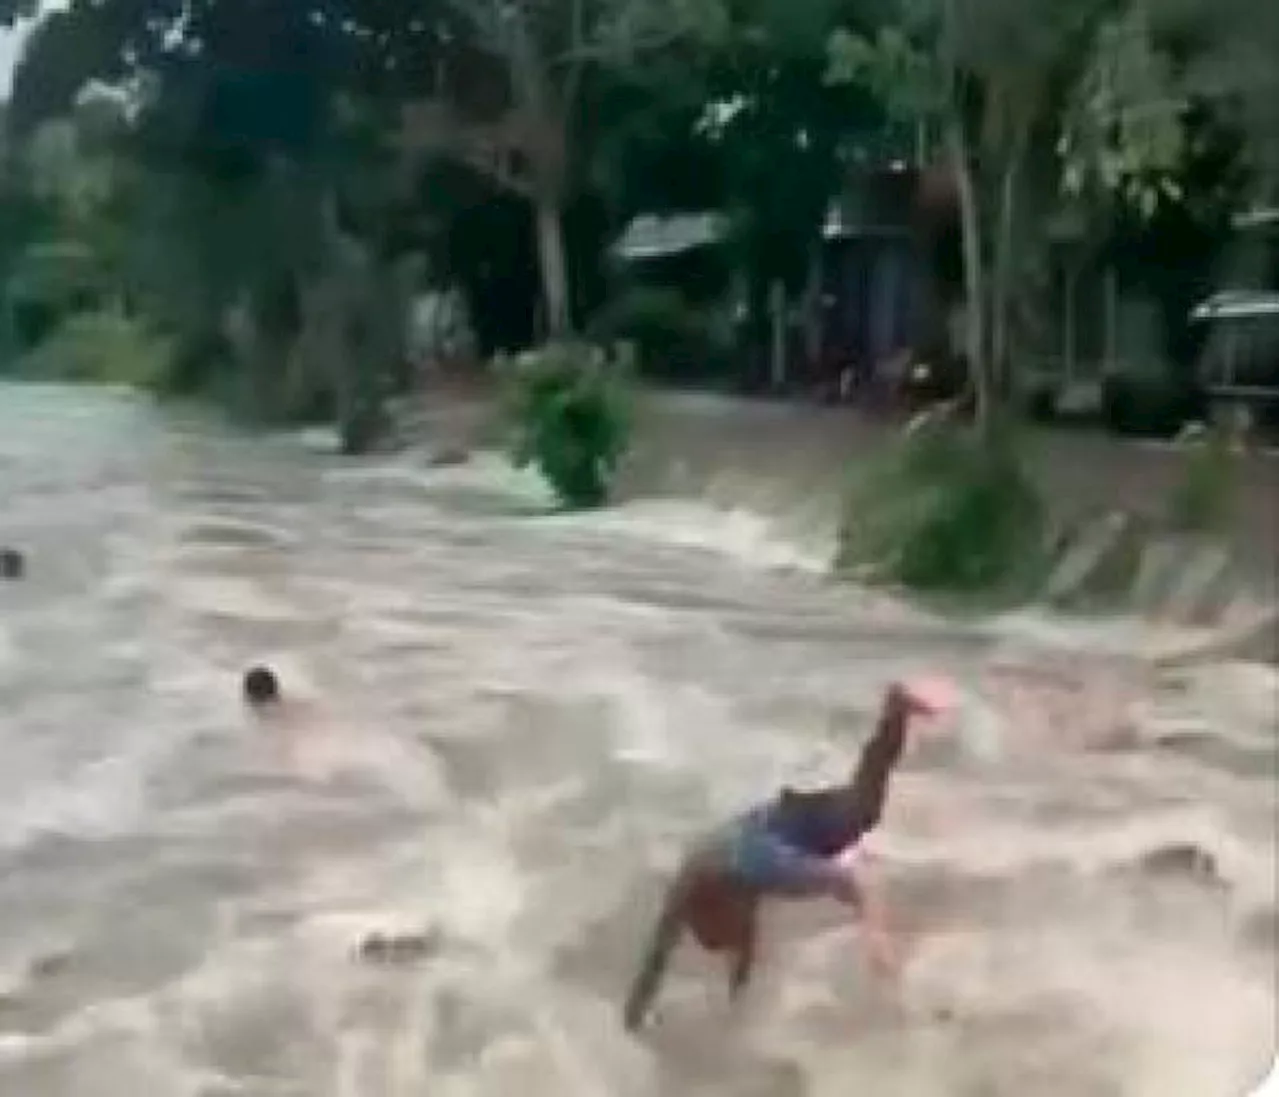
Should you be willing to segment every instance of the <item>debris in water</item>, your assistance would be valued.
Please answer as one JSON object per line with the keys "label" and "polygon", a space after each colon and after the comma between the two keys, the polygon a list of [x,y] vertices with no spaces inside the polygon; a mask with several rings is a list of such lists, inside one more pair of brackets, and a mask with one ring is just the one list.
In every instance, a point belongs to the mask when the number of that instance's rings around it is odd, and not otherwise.
{"label": "debris in water", "polygon": [[1280,939],[1280,916],[1275,905],[1268,904],[1249,913],[1243,921],[1242,932],[1245,941],[1251,946],[1274,952]]}
{"label": "debris in water", "polygon": [[441,468],[454,467],[465,464],[469,461],[470,455],[466,449],[459,447],[446,447],[430,454],[426,464],[430,468]]}
{"label": "debris in water", "polygon": [[49,978],[64,972],[70,964],[72,959],[72,954],[69,950],[61,949],[45,953],[34,958],[31,963],[29,969],[32,978]]}
{"label": "debris in water", "polygon": [[15,580],[23,578],[25,570],[25,558],[20,551],[8,546],[0,547],[0,579]]}
{"label": "debris in water", "polygon": [[1219,870],[1217,859],[1212,853],[1191,842],[1176,842],[1159,846],[1143,855],[1138,863],[1143,872],[1159,877],[1181,877],[1218,887],[1226,887],[1226,881]]}
{"label": "debris in water", "polygon": [[358,955],[361,960],[373,963],[396,965],[417,962],[427,959],[439,951],[442,944],[439,932],[432,928],[425,931],[388,934],[375,931],[366,936],[358,946]]}

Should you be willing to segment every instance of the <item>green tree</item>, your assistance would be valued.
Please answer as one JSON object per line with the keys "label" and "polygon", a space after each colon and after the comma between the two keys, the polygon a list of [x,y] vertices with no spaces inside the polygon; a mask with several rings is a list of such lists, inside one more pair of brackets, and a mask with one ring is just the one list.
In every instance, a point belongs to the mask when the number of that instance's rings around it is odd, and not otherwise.
{"label": "green tree", "polygon": [[771,0],[756,0],[738,7],[725,39],[707,60],[705,100],[695,124],[695,136],[714,147],[722,157],[727,204],[734,217],[741,254],[749,279],[751,312],[762,330],[769,284],[779,279],[790,291],[805,290],[810,306],[810,354],[817,353],[817,254],[827,210],[846,182],[850,154],[872,143],[885,127],[885,113],[864,89],[852,83],[833,84],[825,79],[827,39],[840,23],[870,28],[874,11],[864,5],[850,12],[849,5],[832,0],[800,5]]}
{"label": "green tree", "polygon": [[769,286],[777,280],[806,306],[808,350],[815,357],[819,347],[818,276],[823,224],[832,200],[844,190],[852,164],[861,157],[873,160],[890,121],[878,102],[860,85],[825,81],[828,37],[838,25],[873,28],[878,5],[829,0],[798,4],[777,0],[742,0],[726,6],[725,21],[714,39],[699,41],[694,49],[658,55],[645,65],[610,73],[601,113],[605,121],[594,149],[592,172],[620,222],[642,213],[717,209],[729,214],[730,233],[725,258],[746,291],[747,318],[757,340],[765,338]]}
{"label": "green tree", "polygon": [[[396,206],[394,164],[379,142],[397,93],[386,75],[401,62],[404,89],[413,90],[433,54],[409,33],[414,6],[356,5],[320,8],[232,3],[174,5],[165,0],[106,0],[53,13],[36,28],[16,72],[8,135],[49,162],[61,138],[41,137],[44,127],[67,115],[91,81],[109,81],[130,90],[134,110],[128,130],[114,145],[112,192],[114,223],[124,231],[119,275],[132,297],[180,339],[175,382],[184,386],[204,380],[211,361],[231,359],[236,376],[215,375],[218,386],[247,396],[243,405],[268,418],[317,410],[334,402],[348,439],[368,438],[369,404],[395,371],[397,318],[384,304],[392,296],[388,237]],[[319,312],[303,306],[319,296],[349,312],[336,329],[338,355],[300,355],[302,325]],[[376,33],[354,16],[371,13],[381,19],[398,15],[397,35]]]}
{"label": "green tree", "polygon": [[1261,204],[1274,204],[1277,199],[1277,147],[1280,82],[1276,60],[1279,7],[1245,0],[1161,0],[1152,11],[1159,32],[1178,64],[1178,83],[1189,99],[1212,116],[1216,125],[1234,134],[1241,144],[1243,165],[1248,174],[1248,198]]}
{"label": "green tree", "polygon": [[1167,178],[1182,158],[1184,99],[1142,7],[1119,8],[1098,0],[1063,5],[1046,0],[903,0],[896,21],[872,37],[839,30],[831,39],[831,80],[864,82],[899,116],[928,122],[941,135],[947,165],[955,180],[960,215],[967,318],[965,340],[982,424],[990,424],[1011,383],[1010,321],[1020,241],[1035,241],[1032,217],[1063,190],[1079,194],[1092,185],[1150,208],[1163,194],[1173,196]]}
{"label": "green tree", "polygon": [[572,325],[563,222],[564,209],[581,180],[588,159],[579,146],[587,132],[589,84],[602,69],[640,64],[646,56],[688,40],[717,36],[724,16],[717,0],[450,0],[451,14],[460,27],[461,40],[453,58],[442,65],[433,93],[405,107],[402,143],[406,151],[450,156],[488,177],[494,184],[527,200],[533,209],[547,334],[556,338]]}

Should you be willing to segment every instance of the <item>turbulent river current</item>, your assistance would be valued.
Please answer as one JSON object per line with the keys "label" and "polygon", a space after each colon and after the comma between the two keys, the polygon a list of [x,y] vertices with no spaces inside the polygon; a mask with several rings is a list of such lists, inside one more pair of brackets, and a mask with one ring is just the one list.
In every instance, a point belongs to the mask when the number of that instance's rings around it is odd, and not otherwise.
{"label": "turbulent river current", "polygon": [[[537,485],[487,455],[435,470],[417,453],[349,462],[318,454],[297,437],[258,437],[103,391],[0,388],[0,539],[28,553],[27,578],[0,586],[0,1093],[5,1097],[799,1097],[1233,1097],[1250,1092],[1271,1065],[1276,1031],[1276,675],[1273,667],[1218,663],[1157,675],[1134,658],[1136,626],[1029,614],[958,625],[825,578],[801,548],[771,536],[764,518],[725,514],[699,501],[633,502],[594,516],[549,516]],[[901,976],[888,982],[869,971],[847,915],[817,903],[770,910],[761,974],[743,1003],[727,1003],[722,967],[688,946],[678,954],[648,1030],[634,1039],[620,1027],[620,1002],[680,850],[706,826],[787,784],[805,787],[844,775],[867,734],[885,683],[920,670],[949,672],[962,688],[960,711],[912,747],[867,852],[907,951]],[[311,716],[295,733],[255,725],[239,704],[239,673],[253,661],[271,662]],[[411,935],[422,947],[406,958],[359,955],[371,933]]]}

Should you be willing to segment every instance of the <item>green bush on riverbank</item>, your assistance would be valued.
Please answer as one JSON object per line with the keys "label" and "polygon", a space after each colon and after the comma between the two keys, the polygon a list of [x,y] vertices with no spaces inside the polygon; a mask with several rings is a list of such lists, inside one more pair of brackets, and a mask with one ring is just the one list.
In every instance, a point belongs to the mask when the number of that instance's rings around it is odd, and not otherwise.
{"label": "green bush on riverbank", "polygon": [[893,583],[922,592],[976,594],[1020,591],[1042,574],[1046,561],[1046,516],[1039,492],[1028,475],[1015,438],[1006,432],[985,440],[971,428],[942,419],[928,418],[915,422],[887,456],[871,464],[849,493],[841,526],[835,567],[839,573]]}
{"label": "green bush on riverbank", "polygon": [[628,444],[631,424],[629,383],[630,364],[620,350],[611,359],[600,348],[580,343],[552,343],[499,365],[507,380],[508,418],[513,430],[512,460],[519,468],[533,463],[565,506],[579,510],[605,504],[615,472]]}
{"label": "green bush on riverbank", "polygon": [[58,381],[85,382],[124,385],[154,391],[164,386],[172,356],[172,344],[141,322],[112,311],[71,314],[53,333],[17,360],[14,370],[19,376]]}

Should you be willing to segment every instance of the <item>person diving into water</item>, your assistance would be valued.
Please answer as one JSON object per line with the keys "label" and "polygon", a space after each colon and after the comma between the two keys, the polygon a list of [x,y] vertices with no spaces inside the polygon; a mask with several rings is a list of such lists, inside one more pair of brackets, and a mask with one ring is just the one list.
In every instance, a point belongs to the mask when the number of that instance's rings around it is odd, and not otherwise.
{"label": "person diving into water", "polygon": [[949,687],[944,681],[899,682],[888,687],[876,728],[847,782],[809,793],[786,788],[775,798],[734,818],[696,846],[686,857],[666,893],[663,908],[624,1006],[624,1026],[633,1032],[643,1025],[678,940],[687,929],[706,951],[728,955],[730,998],[737,998],[749,982],[756,959],[760,903],[767,898],[830,897],[854,909],[861,918],[872,962],[882,970],[894,967],[893,948],[877,898],[856,876],[846,858],[863,836],[878,825],[883,811],[889,778],[904,749],[907,728],[914,717],[937,715],[950,706]]}

